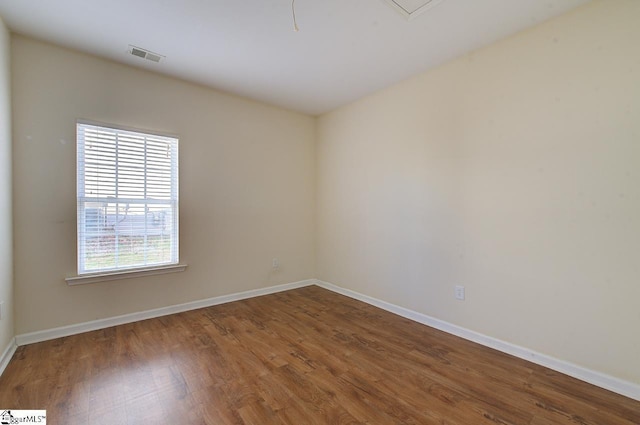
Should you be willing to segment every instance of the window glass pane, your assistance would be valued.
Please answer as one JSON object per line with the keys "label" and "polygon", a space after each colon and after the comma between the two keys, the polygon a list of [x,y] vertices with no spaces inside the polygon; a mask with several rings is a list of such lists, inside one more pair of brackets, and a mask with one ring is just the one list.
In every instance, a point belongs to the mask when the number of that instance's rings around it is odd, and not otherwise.
{"label": "window glass pane", "polygon": [[112,270],[117,270],[178,263],[178,180],[177,139],[78,123],[78,274]]}

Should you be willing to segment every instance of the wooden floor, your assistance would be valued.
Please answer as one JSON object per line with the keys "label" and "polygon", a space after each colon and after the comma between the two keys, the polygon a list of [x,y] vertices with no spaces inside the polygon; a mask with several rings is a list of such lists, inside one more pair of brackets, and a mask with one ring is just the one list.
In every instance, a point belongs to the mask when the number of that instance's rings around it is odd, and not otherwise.
{"label": "wooden floor", "polygon": [[640,403],[524,361],[435,330],[317,287],[310,287],[20,347],[0,379],[0,409],[47,409],[48,424],[376,424],[525,424],[536,425],[561,424],[640,425]]}

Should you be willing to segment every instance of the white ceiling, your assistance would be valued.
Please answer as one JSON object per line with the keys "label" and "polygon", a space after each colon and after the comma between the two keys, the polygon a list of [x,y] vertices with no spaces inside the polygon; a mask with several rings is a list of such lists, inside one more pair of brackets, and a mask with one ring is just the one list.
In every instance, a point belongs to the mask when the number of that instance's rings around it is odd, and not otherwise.
{"label": "white ceiling", "polygon": [[[203,84],[225,91],[314,115],[323,113],[566,11],[588,0],[446,0],[410,21],[394,10],[383,0],[295,0],[295,10],[300,32],[293,32],[292,0],[0,0],[0,15],[12,31],[124,63]],[[167,56],[159,64],[128,54],[129,44]]]}

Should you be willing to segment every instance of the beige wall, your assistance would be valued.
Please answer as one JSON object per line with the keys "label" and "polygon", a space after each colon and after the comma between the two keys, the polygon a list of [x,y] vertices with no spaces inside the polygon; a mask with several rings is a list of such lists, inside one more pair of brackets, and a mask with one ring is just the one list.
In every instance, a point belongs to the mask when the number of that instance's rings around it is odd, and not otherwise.
{"label": "beige wall", "polygon": [[[114,63],[14,35],[12,41],[14,165],[16,334],[20,334],[311,278],[315,276],[314,230],[315,214],[315,120],[310,117]],[[69,287],[63,279],[76,271],[75,130],[75,122],[80,118],[179,135],[180,140],[180,240],[181,262],[190,265],[183,273]],[[271,261],[275,257],[280,259],[281,269],[273,273]]]}
{"label": "beige wall", "polygon": [[[605,374],[640,384],[640,281],[640,8],[638,0],[596,1],[563,16],[392,87],[321,117],[318,124],[318,278]],[[466,285],[467,299],[463,302],[454,300],[454,284]]]}
{"label": "beige wall", "polygon": [[12,183],[11,132],[10,71],[10,35],[4,23],[0,17],[0,301],[4,301],[5,312],[4,317],[0,322],[0,356],[14,336],[13,303],[13,257],[12,246],[13,242],[12,235]]}

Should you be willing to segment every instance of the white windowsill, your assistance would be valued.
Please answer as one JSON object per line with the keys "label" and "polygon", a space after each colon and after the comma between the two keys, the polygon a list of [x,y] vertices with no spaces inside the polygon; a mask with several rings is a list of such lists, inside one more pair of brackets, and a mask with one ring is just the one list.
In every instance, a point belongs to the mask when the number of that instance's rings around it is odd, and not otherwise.
{"label": "white windowsill", "polygon": [[178,264],[174,265],[160,266],[121,271],[117,271],[93,274],[89,274],[64,278],[68,285],[73,285],[86,284],[106,281],[117,280],[170,273],[183,272],[187,266],[186,264]]}

